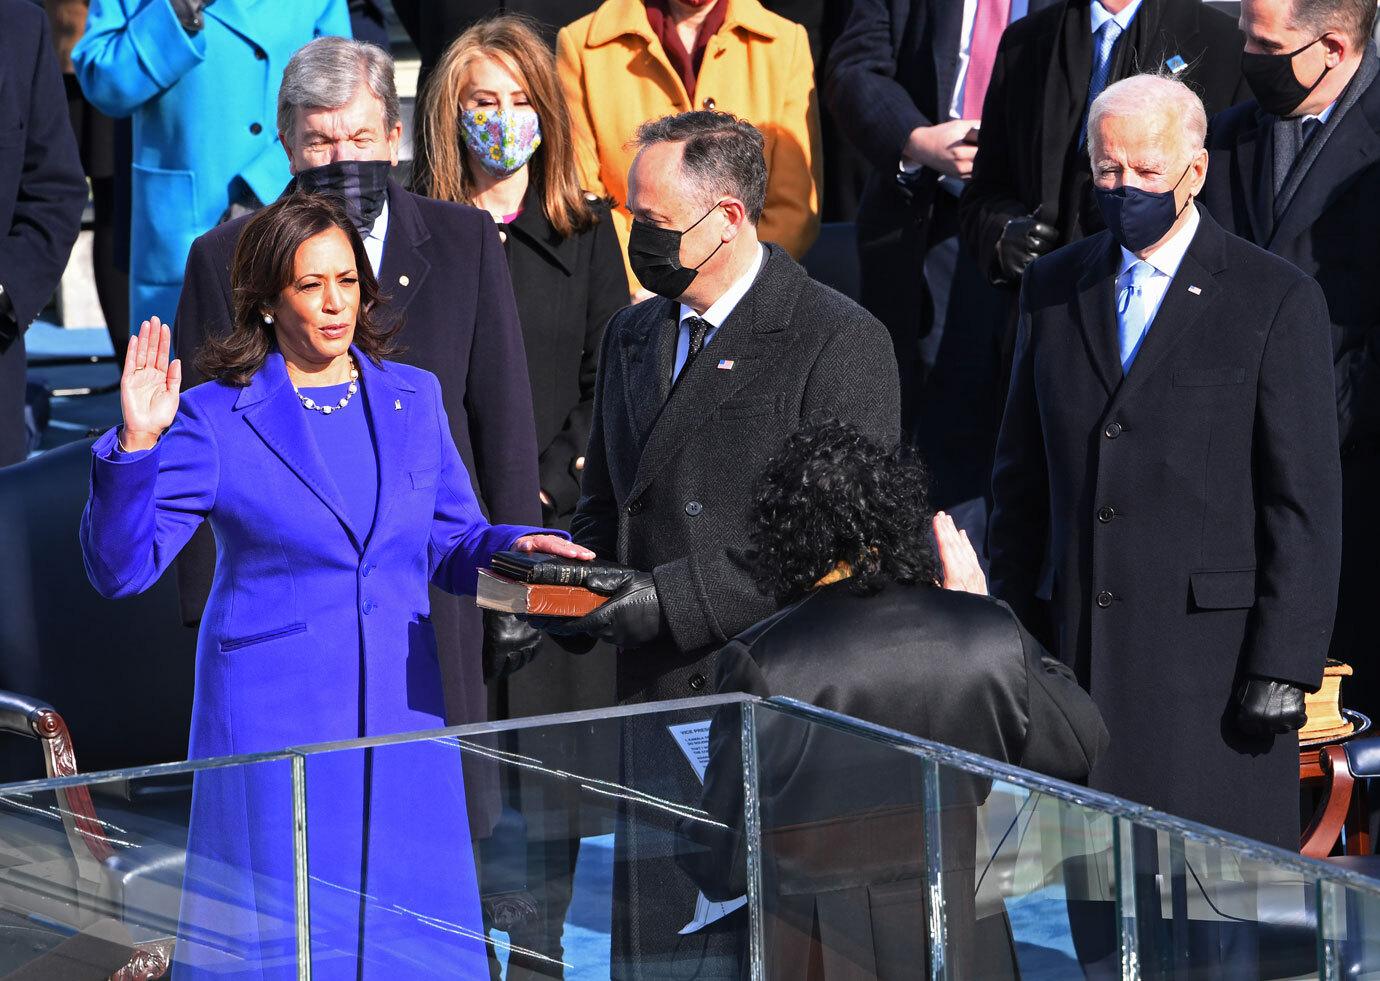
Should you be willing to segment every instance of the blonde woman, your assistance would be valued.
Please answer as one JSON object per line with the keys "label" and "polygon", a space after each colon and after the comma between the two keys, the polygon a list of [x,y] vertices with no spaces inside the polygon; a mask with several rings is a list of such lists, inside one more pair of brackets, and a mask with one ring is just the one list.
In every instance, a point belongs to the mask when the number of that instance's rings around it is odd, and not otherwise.
{"label": "blonde woman", "polygon": [[[596,368],[605,322],[630,299],[623,263],[607,203],[581,189],[574,162],[570,119],[561,92],[552,53],[529,20],[507,14],[473,25],[447,48],[429,78],[419,111],[423,151],[414,182],[417,192],[486,209],[497,222],[509,264],[527,354],[536,423],[541,495],[547,522],[566,529],[579,497],[581,470],[591,422]],[[613,655],[576,657],[547,641],[531,664],[501,684],[490,685],[491,709],[502,718],[608,706],[614,700]],[[564,904],[554,900],[550,883],[570,874],[578,842],[558,833],[540,847],[541,828],[529,827],[547,891],[536,919],[515,928],[520,946],[559,958]],[[517,665],[485,665],[491,680]],[[491,619],[485,630],[498,631],[502,624]]]}

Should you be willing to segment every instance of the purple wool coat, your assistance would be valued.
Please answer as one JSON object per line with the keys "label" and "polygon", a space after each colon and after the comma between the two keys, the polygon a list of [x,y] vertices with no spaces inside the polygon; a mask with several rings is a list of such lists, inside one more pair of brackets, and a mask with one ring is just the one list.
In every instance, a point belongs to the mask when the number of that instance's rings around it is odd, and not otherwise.
{"label": "purple wool coat", "polygon": [[[213,381],[184,393],[177,419],[155,449],[120,454],[114,430],[95,443],[90,498],[80,529],[90,581],[108,598],[129,596],[153,585],[203,519],[215,533],[220,556],[198,643],[190,758],[274,751],[289,746],[442,727],[441,680],[428,604],[428,582],[456,594],[473,594],[478,567],[536,527],[488,524],[452,437],[435,375],[390,361],[377,365],[355,351],[379,465],[379,500],[372,528],[353,527],[277,351],[244,389]],[[314,975],[355,977],[357,943],[364,951],[360,977],[468,977],[486,974],[477,888],[467,831],[459,750],[447,740],[311,756],[306,768]],[[291,784],[286,762],[199,772],[194,791],[177,976],[293,977]]]}

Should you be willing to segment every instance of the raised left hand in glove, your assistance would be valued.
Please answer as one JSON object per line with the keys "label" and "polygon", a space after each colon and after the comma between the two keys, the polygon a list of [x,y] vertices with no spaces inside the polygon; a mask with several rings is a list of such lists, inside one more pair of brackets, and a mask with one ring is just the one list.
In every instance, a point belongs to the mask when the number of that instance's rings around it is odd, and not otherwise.
{"label": "raised left hand in glove", "polygon": [[527,664],[536,656],[542,641],[542,635],[539,630],[512,614],[489,610],[484,610],[484,637],[482,654],[483,676],[485,682],[507,677]]}
{"label": "raised left hand in glove", "polygon": [[665,625],[653,575],[628,568],[612,566],[603,566],[585,576],[582,583],[585,588],[611,597],[603,605],[583,617],[571,620],[555,618],[531,618],[529,622],[554,635],[584,634],[604,640],[620,648],[636,648],[652,642],[664,633]]}
{"label": "raised left hand in glove", "polygon": [[1301,688],[1289,682],[1259,677],[1249,677],[1242,680],[1238,686],[1236,695],[1238,727],[1251,736],[1267,736],[1295,731],[1303,727],[1306,721],[1304,693]]}

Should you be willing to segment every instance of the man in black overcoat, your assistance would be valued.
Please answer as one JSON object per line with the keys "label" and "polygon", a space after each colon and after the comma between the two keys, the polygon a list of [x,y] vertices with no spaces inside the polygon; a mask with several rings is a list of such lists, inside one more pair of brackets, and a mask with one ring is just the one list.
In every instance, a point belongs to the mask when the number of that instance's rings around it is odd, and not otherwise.
{"label": "man in black overcoat", "polygon": [[[289,156],[295,184],[341,194],[364,239],[381,286],[388,297],[386,315],[403,318],[399,359],[437,374],[452,434],[490,521],[540,523],[536,441],[526,359],[506,260],[492,218],[482,210],[414,195],[386,176],[390,161],[395,164],[401,125],[390,57],[377,47],[339,38],[320,38],[300,50],[286,67],[279,97],[280,117],[289,126],[280,135]],[[190,386],[202,380],[194,369],[195,355],[208,335],[224,333],[231,323],[230,264],[244,217],[220,225],[193,242],[174,326],[174,341]],[[432,590],[432,613],[438,643],[448,720],[453,724],[486,720],[487,712],[480,657],[482,622],[474,602]],[[214,544],[208,534],[191,541],[178,567],[185,619],[199,621],[213,570]],[[371,60],[384,68],[385,91],[374,93],[362,79]],[[348,103],[324,114],[316,101],[340,90],[354,92]],[[340,119],[344,130],[319,133],[312,127],[329,125]]]}
{"label": "man in black overcoat", "polygon": [[[1267,70],[1250,79],[1259,97],[1214,117],[1208,143],[1211,165],[1202,203],[1225,228],[1289,261],[1317,280],[1327,300],[1328,316],[1318,327],[1330,322],[1342,459],[1344,528],[1342,576],[1332,653],[1356,670],[1344,692],[1344,702],[1374,717],[1380,712],[1380,662],[1374,654],[1372,604],[1380,585],[1374,557],[1380,548],[1380,517],[1374,505],[1380,490],[1380,296],[1373,279],[1380,262],[1380,63],[1368,32],[1376,7],[1371,0],[1332,0],[1315,6],[1314,21],[1293,21],[1291,0],[1249,0],[1241,6],[1247,56]],[[1294,85],[1270,80],[1271,57],[1291,66]]]}
{"label": "man in black overcoat", "polygon": [[[871,164],[856,216],[861,301],[891,332],[901,376],[904,426],[932,473],[934,501],[939,507],[986,496],[1006,377],[1000,350],[1010,298],[987,283],[984,273],[957,242],[959,201],[970,175],[977,142],[968,136],[981,125],[981,109],[989,78],[979,61],[989,67],[996,32],[978,27],[979,0],[854,0],[844,30],[831,49],[824,92],[840,128]],[[1014,20],[1026,13],[1026,5],[1011,4],[1007,15]],[[1039,11],[1057,0],[1029,0],[1029,12]]]}
{"label": "man in black overcoat", "polygon": [[67,115],[65,90],[43,9],[23,0],[0,0],[0,377],[0,467],[21,461],[28,454],[24,415],[26,354],[22,335],[47,302],[59,282],[78,231],[88,193],[75,138]]}
{"label": "man in black overcoat", "polygon": [[[1103,228],[1092,195],[1083,135],[1086,110],[1100,77],[1106,86],[1135,73],[1163,71],[1191,84],[1211,114],[1243,100],[1248,95],[1241,73],[1240,35],[1231,17],[1196,0],[1067,0],[1016,22],[1003,36],[983,110],[983,139],[975,160],[972,181],[962,200],[960,218],[962,239],[991,282],[1015,288],[1026,265],[1035,257]],[[1116,35],[1103,76],[1094,76],[1100,38],[1094,36],[1094,18]]]}
{"label": "man in black overcoat", "polygon": [[[698,110],[643,124],[629,182],[629,207],[635,219],[628,248],[634,272],[656,297],[616,313],[605,330],[580,502],[572,526],[573,538],[616,566],[598,585],[613,598],[584,619],[549,626],[568,635],[596,636],[617,645],[617,695],[626,704],[711,694],[716,652],[729,639],[775,610],[776,603],[756,590],[745,556],[756,477],[792,432],[818,412],[834,416],[890,444],[899,436],[899,395],[895,360],[885,328],[855,303],[810,279],[781,247],[759,243],[756,233],[767,186],[762,136],[755,128],[726,114]],[[677,935],[694,911],[696,889],[669,858],[674,828],[650,809],[632,805],[618,836],[615,870],[614,976],[638,977],[637,967],[696,951],[706,965],[697,977],[736,977],[737,939],[722,921],[688,938]],[[698,782],[663,726],[652,717],[623,724],[622,781],[628,786],[689,802],[698,798]]]}
{"label": "man in black overcoat", "polygon": [[993,479],[995,506],[990,535],[993,590],[1027,620],[1040,599],[1052,604],[1058,654],[1094,696],[1111,733],[1109,749],[1092,771],[1091,786],[1197,821],[1295,851],[1299,841],[1297,728],[1303,723],[1303,691],[1318,688],[1331,630],[1340,558],[1340,483],[1325,306],[1318,284],[1293,266],[1226,232],[1194,203],[1208,170],[1203,109],[1195,94],[1173,79],[1138,76],[1109,88],[1093,106],[1091,158],[1110,228],[1037,261],[1025,275],[1013,375]]}

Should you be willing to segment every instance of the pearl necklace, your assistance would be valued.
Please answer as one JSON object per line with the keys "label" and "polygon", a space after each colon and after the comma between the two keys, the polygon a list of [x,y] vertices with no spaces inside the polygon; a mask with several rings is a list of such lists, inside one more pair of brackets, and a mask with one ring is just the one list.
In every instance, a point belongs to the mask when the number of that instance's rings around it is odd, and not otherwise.
{"label": "pearl necklace", "polygon": [[304,408],[308,410],[319,411],[325,414],[329,414],[337,410],[346,408],[358,390],[358,384],[359,372],[352,358],[350,359],[351,369],[350,376],[351,380],[346,395],[335,405],[319,405],[312,399],[303,395],[299,388],[294,383],[293,388]]}

